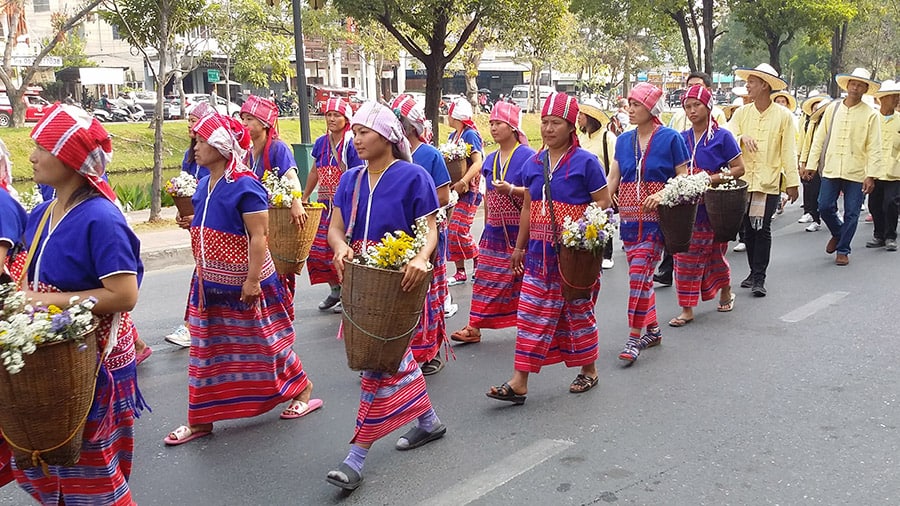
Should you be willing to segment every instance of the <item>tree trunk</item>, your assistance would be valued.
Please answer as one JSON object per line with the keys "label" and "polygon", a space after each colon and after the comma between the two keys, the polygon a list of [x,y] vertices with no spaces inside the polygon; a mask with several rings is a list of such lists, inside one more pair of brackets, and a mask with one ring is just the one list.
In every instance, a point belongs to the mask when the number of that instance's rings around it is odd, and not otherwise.
{"label": "tree trunk", "polygon": [[[679,27],[690,71],[693,72],[697,70],[697,65],[694,54],[693,47],[688,27],[682,12],[670,12],[669,14]],[[626,77],[626,83],[628,80]]]}
{"label": "tree trunk", "polygon": [[714,0],[703,0],[702,9],[702,14],[703,34],[705,43],[704,46],[704,72],[713,77],[713,52],[715,37],[715,27],[713,26],[714,16]]}
{"label": "tree trunk", "polygon": [[432,140],[432,144],[436,146],[442,142],[438,137],[438,125],[440,125],[440,104],[442,93],[442,78],[445,65],[442,61],[442,55],[433,53],[421,63],[425,64],[426,72],[426,92],[425,109],[426,117],[431,120],[435,134]]}
{"label": "tree trunk", "polygon": [[769,63],[780,76],[781,73],[780,56],[780,52],[781,46],[779,42],[776,37],[776,40],[768,40],[766,43],[769,54]]}
{"label": "tree trunk", "polygon": [[[149,221],[151,222],[160,220],[161,203],[163,151],[163,121],[156,121],[155,126],[154,149],[154,163],[151,190],[151,205]],[[164,87],[166,83],[169,29],[168,24],[168,17],[169,1],[163,0],[160,4],[160,46],[158,50],[159,64],[156,78],[157,82],[157,109],[161,114],[164,101]]]}
{"label": "tree trunk", "polygon": [[7,93],[13,112],[11,127],[20,127],[25,126],[25,118],[27,106],[23,99],[24,91],[27,87],[28,83],[23,83],[17,88],[7,89]]}
{"label": "tree trunk", "polygon": [[843,63],[843,55],[849,23],[846,20],[842,25],[835,28],[832,35],[832,49],[829,63],[830,77],[828,87],[828,94],[835,98],[840,97],[840,91],[834,79],[835,75],[842,71]]}
{"label": "tree trunk", "polygon": [[485,40],[484,29],[480,29],[472,41],[469,50],[464,53],[464,68],[466,80],[466,94],[470,102],[472,102],[474,110],[478,110],[478,106],[477,97],[479,88],[477,82],[478,68],[480,64],[485,47]]}

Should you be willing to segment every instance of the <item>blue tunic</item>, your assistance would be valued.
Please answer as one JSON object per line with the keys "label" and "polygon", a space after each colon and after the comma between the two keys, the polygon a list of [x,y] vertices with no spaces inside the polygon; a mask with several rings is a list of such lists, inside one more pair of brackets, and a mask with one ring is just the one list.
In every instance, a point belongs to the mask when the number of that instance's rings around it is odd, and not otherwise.
{"label": "blue tunic", "polygon": [[[713,135],[707,140],[706,132],[700,137],[699,142],[695,139],[693,129],[689,129],[682,132],[682,136],[691,153],[691,158],[689,162],[689,171],[692,173],[702,170],[712,175],[720,173],[722,169],[727,168],[730,162],[741,155],[741,150],[736,140],[731,132],[723,128],[719,128],[713,131]],[[701,222],[708,222],[708,217],[705,206],[701,203],[698,207],[696,221]]]}
{"label": "blue tunic", "polygon": [[[287,145],[284,141],[277,139],[271,142],[269,146],[268,157],[271,170],[276,171],[279,177],[284,176],[288,170],[297,168],[296,162],[291,147]],[[248,154],[248,165],[260,181],[266,168],[265,162],[261,157],[258,161],[253,159],[252,148]]]}
{"label": "blue tunic", "polygon": [[0,191],[0,243],[5,243],[9,246],[8,256],[14,256],[21,248],[23,244],[23,238],[25,227],[27,220],[27,213],[20,203],[13,198],[7,191]]}
{"label": "blue tunic", "polygon": [[201,166],[194,160],[189,160],[189,156],[192,148],[188,148],[185,153],[182,164],[182,171],[191,174],[198,180],[209,175],[209,169],[203,166]]}
{"label": "blue tunic", "polygon": [[333,166],[340,166],[339,162],[344,161],[347,168],[355,167],[363,164],[356,151],[352,141],[352,136],[348,136],[336,146],[335,151],[337,159],[331,151],[328,138],[328,133],[316,139],[313,147],[312,154],[316,167]]}
{"label": "blue tunic", "polygon": [[450,175],[443,157],[440,152],[433,146],[426,143],[421,143],[412,154],[412,159],[414,163],[424,168],[428,172],[432,179],[436,188],[439,188],[450,183]]}

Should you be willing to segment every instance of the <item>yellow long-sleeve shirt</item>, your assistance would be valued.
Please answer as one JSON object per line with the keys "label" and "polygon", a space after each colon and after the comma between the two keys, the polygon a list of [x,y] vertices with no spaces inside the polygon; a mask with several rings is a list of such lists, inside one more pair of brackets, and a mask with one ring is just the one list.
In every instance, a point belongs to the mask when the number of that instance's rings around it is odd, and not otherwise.
{"label": "yellow long-sleeve shirt", "polygon": [[[597,156],[606,173],[608,173],[610,169],[608,165],[614,160],[615,153],[616,135],[605,129],[601,129],[590,134],[584,133],[579,133],[578,137],[581,147]],[[606,157],[604,157],[604,139],[606,146]]]}
{"label": "yellow long-sleeve shirt", "polygon": [[815,164],[809,164],[809,155],[812,142],[814,135],[821,120],[822,114],[818,117],[809,121],[804,134],[802,137],[799,160],[801,164],[807,164],[807,169],[812,170],[816,169],[817,165]]}
{"label": "yellow long-sleeve shirt", "polygon": [[826,140],[830,136],[824,158],[822,177],[848,180],[861,183],[868,177],[877,177],[883,170],[881,162],[882,155],[881,123],[878,113],[863,101],[851,107],[847,107],[842,100],[828,105],[813,139],[808,160],[819,160]]}
{"label": "yellow long-sleeve shirt", "polygon": [[882,148],[882,166],[885,168],[882,174],[878,179],[890,181],[900,180],[900,114],[894,113],[891,117],[881,116]]}
{"label": "yellow long-sleeve shirt", "polygon": [[[781,192],[781,178],[784,174],[786,188],[797,187],[800,183],[797,168],[797,142],[796,127],[793,116],[785,107],[772,103],[762,112],[753,104],[744,105],[736,110],[728,124],[728,128],[740,142],[746,173],[740,178],[748,182],[748,191],[777,195]],[[755,140],[758,150],[752,153],[745,147],[745,136]]]}

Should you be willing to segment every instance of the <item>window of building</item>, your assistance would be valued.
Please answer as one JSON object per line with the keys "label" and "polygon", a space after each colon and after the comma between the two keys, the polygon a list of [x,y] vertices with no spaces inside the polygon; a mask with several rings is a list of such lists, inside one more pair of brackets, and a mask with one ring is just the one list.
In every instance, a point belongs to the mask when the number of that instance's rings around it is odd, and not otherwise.
{"label": "window of building", "polygon": [[112,39],[115,40],[122,40],[122,38],[119,32],[118,26],[116,24],[112,24],[110,25],[112,32]]}
{"label": "window of building", "polygon": [[33,0],[34,12],[38,13],[39,12],[50,12],[50,0]]}

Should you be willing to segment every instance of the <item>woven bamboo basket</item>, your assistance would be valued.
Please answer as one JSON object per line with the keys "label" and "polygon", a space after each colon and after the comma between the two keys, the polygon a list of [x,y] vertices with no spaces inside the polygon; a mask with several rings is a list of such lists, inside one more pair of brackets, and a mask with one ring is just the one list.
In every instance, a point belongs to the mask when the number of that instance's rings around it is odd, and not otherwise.
{"label": "woven bamboo basket", "polygon": [[664,236],[666,249],[671,254],[686,252],[689,250],[698,205],[696,204],[685,204],[672,207],[664,206],[658,206],[660,228]]}
{"label": "woven bamboo basket", "polygon": [[562,279],[561,288],[563,297],[570,302],[580,299],[590,298],[592,291],[599,281],[603,255],[602,249],[596,254],[590,251],[562,246],[559,253],[559,271]]}
{"label": "woven bamboo basket", "polygon": [[447,166],[450,176],[451,183],[455,183],[461,180],[465,173],[467,167],[466,163],[466,159],[462,158],[463,159],[451,160],[445,158],[444,160]]}
{"label": "woven bamboo basket", "polygon": [[194,214],[194,208],[192,202],[192,197],[185,197],[173,196],[174,203],[180,217],[190,216]]}
{"label": "woven bamboo basket", "polygon": [[79,349],[80,343],[71,340],[39,346],[34,353],[25,357],[25,366],[16,374],[9,374],[4,367],[0,367],[0,424],[4,438],[12,450],[19,470],[47,465],[74,466],[79,460],[85,420],[92,405],[98,370],[98,344],[92,328],[84,334],[85,348]]}
{"label": "woven bamboo basket", "polygon": [[737,180],[738,189],[719,190],[711,188],[704,194],[704,201],[709,219],[715,235],[714,242],[725,242],[735,239],[741,227],[744,215],[746,214],[749,197],[747,181]]}
{"label": "woven bamboo basket", "polygon": [[323,208],[304,205],[308,218],[304,228],[298,228],[291,220],[290,208],[269,208],[269,229],[268,244],[269,250],[275,264],[276,271],[281,275],[288,274],[300,273],[307,259],[319,225]]}
{"label": "woven bamboo basket", "polygon": [[345,265],[341,296],[343,309],[343,337],[349,367],[353,370],[365,370],[392,374],[396,373],[424,310],[425,298],[431,282],[433,270],[429,270],[428,276],[411,292],[402,291],[400,285],[403,276],[402,272],[365,266],[348,261]]}

